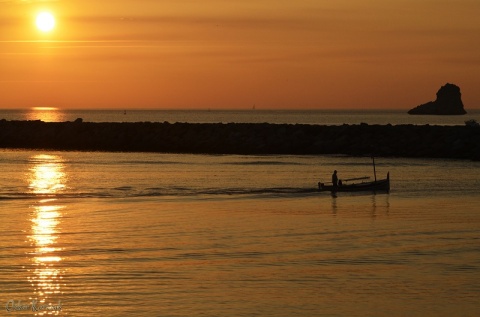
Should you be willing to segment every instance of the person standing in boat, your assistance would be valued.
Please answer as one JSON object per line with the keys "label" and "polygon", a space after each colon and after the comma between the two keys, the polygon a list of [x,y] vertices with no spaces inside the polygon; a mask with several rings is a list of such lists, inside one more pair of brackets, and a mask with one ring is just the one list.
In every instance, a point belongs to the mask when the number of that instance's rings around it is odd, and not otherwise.
{"label": "person standing in boat", "polygon": [[338,187],[338,181],[337,170],[334,170],[333,174],[332,175],[332,184],[334,188]]}

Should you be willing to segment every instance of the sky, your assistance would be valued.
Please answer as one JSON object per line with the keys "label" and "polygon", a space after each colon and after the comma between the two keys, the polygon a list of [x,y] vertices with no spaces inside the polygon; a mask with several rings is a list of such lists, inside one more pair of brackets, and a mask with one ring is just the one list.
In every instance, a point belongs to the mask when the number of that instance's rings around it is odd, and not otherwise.
{"label": "sky", "polygon": [[[434,99],[439,88],[448,82],[459,85],[466,110],[480,108],[480,3],[476,0],[242,0],[237,1],[217,0],[0,0],[0,108],[54,107],[68,109],[240,109],[290,109],[408,109]],[[42,11],[50,11],[56,20],[55,29],[43,33],[35,25],[36,15]]]}

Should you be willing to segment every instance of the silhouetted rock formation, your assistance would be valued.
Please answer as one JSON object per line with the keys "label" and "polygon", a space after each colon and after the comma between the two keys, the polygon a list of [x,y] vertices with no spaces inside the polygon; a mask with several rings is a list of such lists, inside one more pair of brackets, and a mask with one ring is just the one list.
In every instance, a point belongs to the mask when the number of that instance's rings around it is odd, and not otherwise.
{"label": "silhouetted rock formation", "polygon": [[446,85],[441,87],[437,93],[437,97],[435,101],[432,101],[417,107],[408,111],[409,114],[432,115],[462,115],[466,114],[461,98],[460,88],[453,84],[447,83]]}
{"label": "silhouetted rock formation", "polygon": [[53,122],[31,121],[14,121],[0,120],[0,148],[18,148],[60,150],[146,152],[229,154],[342,154],[359,156],[372,154],[382,156],[449,158],[480,160],[480,127],[471,126],[389,125],[370,125],[366,124],[331,126],[292,124],[230,124],[158,123],[143,122],[131,123]]}

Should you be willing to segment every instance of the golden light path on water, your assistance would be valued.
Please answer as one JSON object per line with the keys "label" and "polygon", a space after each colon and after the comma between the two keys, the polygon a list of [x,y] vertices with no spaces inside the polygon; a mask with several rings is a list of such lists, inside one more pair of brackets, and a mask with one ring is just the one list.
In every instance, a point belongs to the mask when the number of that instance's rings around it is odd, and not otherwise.
{"label": "golden light path on water", "polygon": [[64,164],[61,157],[54,155],[39,154],[31,157],[30,161],[32,164],[28,178],[30,191],[34,194],[39,195],[40,200],[32,206],[33,210],[31,221],[31,233],[29,236],[30,243],[34,248],[34,252],[30,254],[33,266],[28,278],[34,292],[34,297],[30,299],[35,302],[38,309],[34,315],[57,315],[61,312],[50,308],[59,304],[62,284],[63,272],[59,265],[63,258],[58,254],[61,249],[59,246],[59,225],[61,221],[63,206],[58,204],[57,199],[53,196],[59,193],[65,189],[66,175],[64,172]]}
{"label": "golden light path on water", "polygon": [[46,122],[55,122],[64,121],[65,119],[63,114],[58,108],[52,107],[32,107],[26,114],[26,120],[40,120]]}

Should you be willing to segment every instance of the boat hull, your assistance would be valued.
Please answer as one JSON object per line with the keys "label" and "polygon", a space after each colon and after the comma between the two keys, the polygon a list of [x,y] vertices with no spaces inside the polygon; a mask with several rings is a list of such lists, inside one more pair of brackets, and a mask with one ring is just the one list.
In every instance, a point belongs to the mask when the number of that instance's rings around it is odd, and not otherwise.
{"label": "boat hull", "polygon": [[319,191],[342,192],[353,192],[370,191],[374,191],[374,192],[378,191],[389,192],[390,190],[390,183],[389,174],[387,174],[387,178],[385,179],[369,182],[365,182],[352,184],[342,185],[338,186],[326,185],[320,182],[318,183]]}

